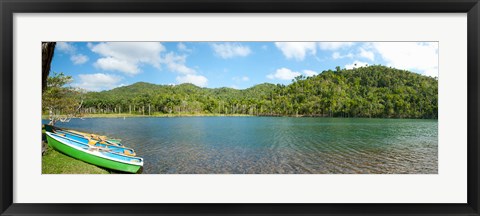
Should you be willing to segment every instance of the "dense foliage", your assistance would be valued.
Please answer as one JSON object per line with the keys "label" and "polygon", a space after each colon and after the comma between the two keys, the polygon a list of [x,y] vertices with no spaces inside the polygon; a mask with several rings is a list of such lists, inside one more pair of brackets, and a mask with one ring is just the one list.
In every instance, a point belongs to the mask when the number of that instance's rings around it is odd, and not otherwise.
{"label": "dense foliage", "polygon": [[68,83],[72,82],[72,78],[70,76],[66,76],[62,73],[54,73],[53,75],[48,77],[47,80],[45,89],[42,93],[42,113],[48,114],[51,125],[55,124],[58,120],[63,121],[67,121],[78,113],[82,105],[82,98],[84,95],[80,90],[67,87],[63,87]]}
{"label": "dense foliage", "polygon": [[87,93],[82,112],[87,113],[124,113],[149,115],[160,114],[237,114],[287,116],[321,116],[344,117],[382,117],[405,118],[437,118],[438,102],[438,81],[433,78],[402,70],[376,65],[348,70],[337,67],[336,71],[329,70],[312,77],[298,77],[289,85],[260,84],[244,90],[238,90],[230,88],[219,88],[215,89],[201,88],[191,84],[171,85],[158,85],[141,82],[107,91]]}

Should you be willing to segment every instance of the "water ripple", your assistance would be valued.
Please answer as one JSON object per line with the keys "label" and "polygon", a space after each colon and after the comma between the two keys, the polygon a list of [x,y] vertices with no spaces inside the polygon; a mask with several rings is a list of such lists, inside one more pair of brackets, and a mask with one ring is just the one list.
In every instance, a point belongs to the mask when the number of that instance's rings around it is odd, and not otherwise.
{"label": "water ripple", "polygon": [[436,120],[374,119],[295,118],[243,117],[180,117],[176,118],[123,118],[73,120],[68,124],[58,126],[102,134],[121,139],[124,144],[135,149],[138,155],[145,159],[144,174],[193,174],[197,173],[210,174],[221,173],[244,174],[277,174],[312,173],[316,174],[383,173],[438,173],[438,125]]}

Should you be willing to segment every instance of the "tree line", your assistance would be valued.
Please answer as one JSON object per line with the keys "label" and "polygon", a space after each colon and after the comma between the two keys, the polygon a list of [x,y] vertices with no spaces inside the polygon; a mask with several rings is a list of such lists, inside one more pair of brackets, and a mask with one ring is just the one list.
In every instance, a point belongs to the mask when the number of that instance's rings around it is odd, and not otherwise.
{"label": "tree line", "polygon": [[84,93],[80,114],[109,114],[113,113],[145,115],[168,114],[241,114],[263,116],[299,116],[344,117],[406,118],[438,118],[438,83],[437,79],[398,69],[377,65],[352,69],[340,69],[324,71],[318,75],[310,77],[300,76],[295,78],[292,83],[288,85],[263,83],[244,90],[228,88],[201,88],[191,84],[169,85],[158,85],[142,82],[106,91]]}

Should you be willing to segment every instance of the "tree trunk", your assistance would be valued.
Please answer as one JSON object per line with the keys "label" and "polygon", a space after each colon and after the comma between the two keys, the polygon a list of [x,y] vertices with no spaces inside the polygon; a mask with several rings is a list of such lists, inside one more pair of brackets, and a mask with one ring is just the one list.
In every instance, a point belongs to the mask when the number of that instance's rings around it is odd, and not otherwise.
{"label": "tree trunk", "polygon": [[53,58],[56,42],[42,42],[42,94],[45,89],[46,89],[47,84],[47,80],[48,74],[49,76],[51,62]]}

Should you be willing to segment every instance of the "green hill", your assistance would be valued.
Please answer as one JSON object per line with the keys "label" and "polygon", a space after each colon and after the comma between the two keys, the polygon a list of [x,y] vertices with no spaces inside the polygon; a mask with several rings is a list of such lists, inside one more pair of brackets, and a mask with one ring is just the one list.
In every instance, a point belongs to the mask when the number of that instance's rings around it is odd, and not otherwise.
{"label": "green hill", "polygon": [[148,106],[152,114],[164,113],[173,114],[239,114],[285,116],[321,116],[344,117],[382,117],[405,118],[438,118],[438,81],[434,78],[424,76],[404,70],[375,65],[348,70],[342,69],[324,71],[318,75],[311,77],[297,77],[291,85],[260,84],[244,90],[239,90],[225,87],[212,89],[198,87],[192,84],[170,85],[158,85],[142,82],[101,92],[90,92],[86,94],[83,112],[88,113],[119,113],[148,114]]}

